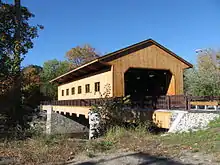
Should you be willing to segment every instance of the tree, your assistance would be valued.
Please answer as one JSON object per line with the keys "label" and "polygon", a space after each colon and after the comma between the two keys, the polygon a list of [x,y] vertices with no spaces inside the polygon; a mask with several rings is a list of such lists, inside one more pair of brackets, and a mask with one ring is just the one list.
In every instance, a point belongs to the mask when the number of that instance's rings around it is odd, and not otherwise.
{"label": "tree", "polygon": [[41,74],[41,78],[42,82],[41,90],[44,95],[51,99],[56,99],[57,97],[57,84],[51,83],[49,81],[56,77],[61,75],[65,73],[73,68],[73,66],[70,62],[66,61],[59,61],[55,59],[54,60],[50,60],[45,62],[43,65],[43,70]]}
{"label": "tree", "polygon": [[[33,26],[29,24],[29,20],[34,16],[27,8],[22,6],[20,9],[21,17],[20,22],[18,27],[18,25],[19,18],[17,18],[17,10],[14,5],[2,3],[1,5],[0,12],[0,53],[1,65],[2,65],[6,66],[8,72],[16,74],[16,70],[20,70],[20,64],[23,59],[24,59],[24,55],[28,52],[29,49],[33,48],[33,44],[32,40],[38,36],[37,32],[39,28],[43,28],[41,25]],[[20,54],[17,54],[16,51],[19,51]],[[17,27],[19,30],[18,32]],[[18,56],[20,57],[15,57]]]}
{"label": "tree", "polygon": [[40,93],[40,88],[41,82],[40,75],[42,71],[42,67],[35,65],[30,65],[22,69],[22,88],[23,104],[31,107],[36,108],[37,105],[39,105],[41,100],[43,100],[43,96],[41,92]]}
{"label": "tree", "polygon": [[82,47],[78,46],[74,48],[73,48],[66,53],[66,58],[72,63],[74,67],[77,67],[87,62],[91,61],[96,58],[100,56],[99,55],[96,51],[94,47],[93,49],[90,45],[86,44]]}
{"label": "tree", "polygon": [[[20,65],[29,49],[33,48],[33,44],[32,40],[37,37],[39,37],[37,33],[39,29],[44,27],[39,25],[33,26],[29,24],[29,20],[35,16],[25,7],[20,6],[20,0],[15,0],[15,5],[11,4],[8,4],[0,2],[0,86],[0,93],[4,99],[4,102],[9,102],[10,104],[9,108],[5,108],[9,115],[12,119],[18,121],[22,126],[22,111],[20,111],[21,99],[21,67]],[[7,95],[8,100],[5,99]]]}
{"label": "tree", "polygon": [[215,50],[209,50],[198,54],[197,59],[197,65],[192,69],[186,71],[185,74],[184,82],[185,88],[186,93],[192,95],[196,96],[215,95],[220,95],[220,72],[218,62],[218,54],[220,53],[213,51]]}
{"label": "tree", "polygon": [[20,7],[20,1],[18,0],[16,1],[15,2],[16,6],[12,4],[1,3],[0,12],[0,77],[1,77],[0,81],[7,81],[8,78],[13,76],[14,77],[19,74],[20,74],[20,64],[23,59],[24,59],[24,55],[28,52],[29,49],[33,48],[33,44],[32,39],[36,38],[38,36],[37,32],[39,28],[43,27],[39,25],[33,26],[28,23],[30,19],[35,16],[25,7]]}

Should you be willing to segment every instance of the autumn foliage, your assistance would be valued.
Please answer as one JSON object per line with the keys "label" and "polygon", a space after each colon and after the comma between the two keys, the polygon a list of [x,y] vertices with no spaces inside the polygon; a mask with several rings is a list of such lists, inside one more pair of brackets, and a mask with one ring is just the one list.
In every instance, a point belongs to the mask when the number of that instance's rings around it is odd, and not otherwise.
{"label": "autumn foliage", "polygon": [[77,67],[81,65],[86,63],[87,62],[91,61],[99,57],[100,56],[99,53],[96,52],[95,48],[94,48],[87,44],[86,44],[82,46],[78,46],[71,49],[66,53],[66,57],[69,62],[73,64],[74,67]]}

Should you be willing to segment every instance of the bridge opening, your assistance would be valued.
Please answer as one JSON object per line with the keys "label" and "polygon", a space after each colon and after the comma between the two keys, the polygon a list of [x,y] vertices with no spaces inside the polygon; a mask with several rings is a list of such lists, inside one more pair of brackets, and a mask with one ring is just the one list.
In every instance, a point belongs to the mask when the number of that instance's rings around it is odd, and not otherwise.
{"label": "bridge opening", "polygon": [[158,97],[156,96],[166,95],[168,90],[172,75],[170,71],[168,70],[158,70],[152,69],[134,68],[130,68],[125,72],[124,77],[125,96],[130,95],[130,99],[133,101],[140,101],[144,100],[146,96],[153,96]]}

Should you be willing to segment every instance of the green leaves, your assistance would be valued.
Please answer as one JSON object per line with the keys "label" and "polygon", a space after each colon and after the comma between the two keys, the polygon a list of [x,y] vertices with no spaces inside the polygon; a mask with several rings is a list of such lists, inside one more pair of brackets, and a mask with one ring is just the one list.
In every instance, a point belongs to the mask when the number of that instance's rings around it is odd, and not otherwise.
{"label": "green leaves", "polygon": [[43,70],[41,74],[41,78],[42,82],[41,90],[44,94],[44,95],[49,97],[52,98],[56,99],[57,97],[57,84],[55,84],[49,83],[49,81],[56,77],[61,75],[72,69],[72,64],[70,62],[66,61],[59,61],[55,59],[54,60],[50,60],[45,62],[43,65]]}
{"label": "green leaves", "polygon": [[[184,75],[185,75],[184,80],[186,93],[189,94],[197,96],[213,95],[218,96],[220,95],[220,71],[218,65],[219,61],[218,60],[218,53],[213,51],[214,50],[210,50],[206,52],[198,55],[197,60],[197,64],[195,68],[186,71]],[[212,58],[215,57],[217,58]]]}
{"label": "green leaves", "polygon": [[[37,35],[38,30],[43,28],[42,25],[32,26],[34,25],[29,24],[29,20],[34,16],[27,8],[22,6],[21,8],[21,12],[20,33],[20,38],[17,42],[16,35],[17,22],[16,17],[16,9],[14,5],[12,4],[8,4],[2,3],[2,5],[0,9],[0,59],[0,65],[4,66],[5,67],[11,72],[15,72],[19,70],[20,70],[20,64],[24,58],[24,55],[27,54],[29,49],[33,48],[33,44],[32,40],[37,37],[38,37],[38,33]],[[10,63],[10,65],[5,65],[5,63]],[[17,53],[19,57],[15,57]],[[17,74],[15,73],[10,73],[13,74]],[[7,56],[8,58],[5,57]]]}

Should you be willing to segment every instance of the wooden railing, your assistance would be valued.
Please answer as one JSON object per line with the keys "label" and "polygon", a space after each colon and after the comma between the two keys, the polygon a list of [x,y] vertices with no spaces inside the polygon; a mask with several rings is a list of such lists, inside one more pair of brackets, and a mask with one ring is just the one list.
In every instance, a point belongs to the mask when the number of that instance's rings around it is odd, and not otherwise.
{"label": "wooden railing", "polygon": [[191,96],[190,101],[191,109],[196,110],[200,109],[207,110],[219,110],[220,96],[198,96],[194,97],[196,96],[192,97]]}
{"label": "wooden railing", "polygon": [[55,105],[60,106],[91,106],[97,104],[99,104],[101,101],[101,99],[77,99],[73,100],[59,100],[45,101],[41,102],[41,105],[53,105],[57,106]]}
{"label": "wooden railing", "polygon": [[189,109],[189,105],[188,98],[186,96],[182,95],[176,95],[170,96],[166,95],[168,96],[161,96],[157,97],[147,96],[144,102],[144,104],[143,108],[160,109],[166,109],[170,110],[179,109],[185,110]]}
{"label": "wooden railing", "polygon": [[[188,110],[189,108],[189,104],[188,97],[187,97],[183,95],[175,95],[173,96],[162,96],[156,97],[148,96],[144,98],[146,99],[139,101],[130,101],[130,104],[128,104],[129,107],[136,108],[156,109],[168,109],[172,110],[173,109],[177,109]],[[102,98],[100,99],[87,99],[67,100],[62,100],[46,101],[42,102],[41,105],[68,106],[91,106],[93,105],[102,103],[104,99]],[[120,101],[124,98],[107,98],[110,99],[114,99],[114,101]]]}
{"label": "wooden railing", "polygon": [[190,101],[220,101],[220,96],[191,96],[189,97],[188,95],[188,99],[190,99]]}
{"label": "wooden railing", "polygon": [[[207,104],[207,106],[212,105],[211,103],[214,102],[216,107],[217,105],[216,104],[220,103],[220,96],[193,96],[179,95],[175,95],[169,96],[168,95],[164,96],[154,97],[150,96],[146,96],[145,99],[137,101],[130,101],[130,104],[128,104],[129,107],[134,108],[155,109],[179,110],[190,110],[191,106],[195,106],[195,103],[201,103],[201,101],[204,105]],[[45,101],[41,103],[41,105],[45,105],[64,106],[90,106],[98,104],[102,104],[105,99],[101,98],[97,99],[87,99],[67,100],[63,100]],[[107,98],[110,99],[114,99],[114,101],[120,101],[124,98]]]}

